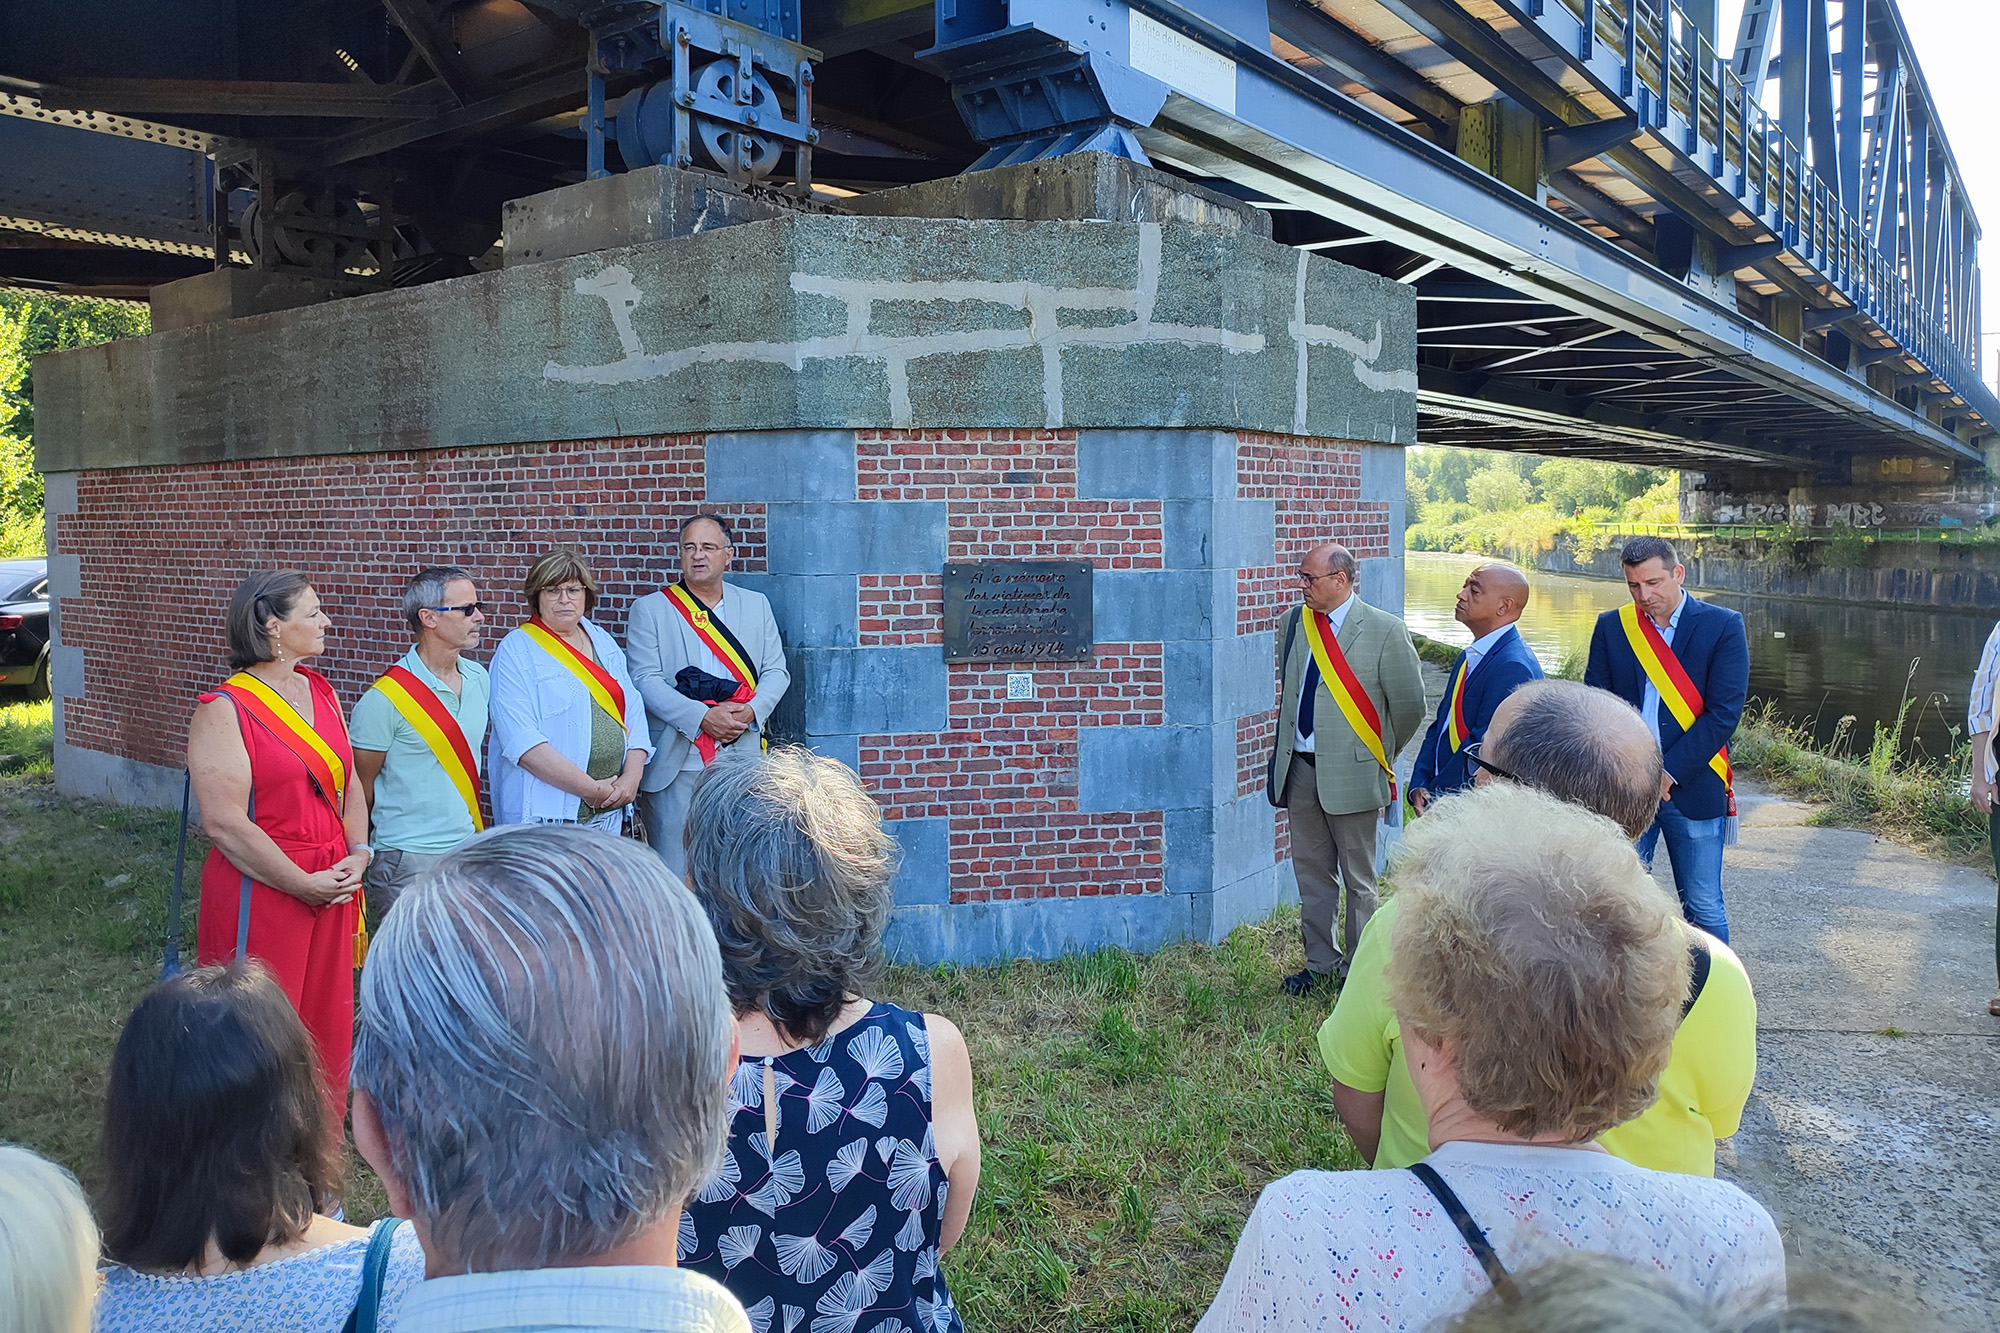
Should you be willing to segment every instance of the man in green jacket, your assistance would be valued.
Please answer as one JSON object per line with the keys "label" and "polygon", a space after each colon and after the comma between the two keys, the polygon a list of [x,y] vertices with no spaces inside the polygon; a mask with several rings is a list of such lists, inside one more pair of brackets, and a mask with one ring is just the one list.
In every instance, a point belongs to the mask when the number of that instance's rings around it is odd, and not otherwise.
{"label": "man in green jacket", "polygon": [[[1279,720],[1266,789],[1272,805],[1288,811],[1292,856],[1299,889],[1306,967],[1283,982],[1288,993],[1301,996],[1329,978],[1345,979],[1351,952],[1376,905],[1377,831],[1385,809],[1394,805],[1392,770],[1395,757],[1424,725],[1426,709],[1419,661],[1403,621],[1357,597],[1358,565],[1346,547],[1329,542],[1309,552],[1298,571],[1304,605],[1293,609],[1279,626]],[[1346,891],[1344,934],[1339,930],[1342,885]]]}

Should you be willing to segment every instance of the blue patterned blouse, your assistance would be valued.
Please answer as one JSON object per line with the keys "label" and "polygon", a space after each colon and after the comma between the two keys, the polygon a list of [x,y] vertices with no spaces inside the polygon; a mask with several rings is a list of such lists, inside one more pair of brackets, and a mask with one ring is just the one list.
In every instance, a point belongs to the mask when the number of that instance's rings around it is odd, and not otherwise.
{"label": "blue patterned blouse", "polygon": [[721,1172],[683,1213],[679,1238],[679,1262],[721,1282],[744,1303],[754,1333],[964,1333],[939,1266],[939,1241],[948,1190],[945,1171],[937,1160],[932,1127],[930,1050],[923,1015],[877,1002],[865,1017],[817,1045],[770,1060],[779,1109],[776,1159],[767,1142],[764,1057],[743,1057],[730,1087],[731,1136]]}
{"label": "blue patterned blouse", "polygon": [[[193,1333],[339,1333],[358,1297],[368,1239],[366,1235],[239,1271],[203,1277],[141,1273],[121,1266],[108,1269],[94,1314],[93,1333]],[[375,1224],[397,1226],[384,1279],[378,1318],[378,1333],[393,1333],[405,1294],[424,1277],[424,1257],[411,1224],[389,1220]]]}

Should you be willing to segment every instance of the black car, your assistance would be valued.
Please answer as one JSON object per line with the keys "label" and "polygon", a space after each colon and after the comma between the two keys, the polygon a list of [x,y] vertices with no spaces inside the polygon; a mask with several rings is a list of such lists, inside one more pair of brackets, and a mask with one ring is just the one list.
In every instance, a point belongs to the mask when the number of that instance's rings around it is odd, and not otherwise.
{"label": "black car", "polygon": [[30,698],[40,699],[49,697],[50,613],[47,559],[0,561],[0,687],[26,687]]}

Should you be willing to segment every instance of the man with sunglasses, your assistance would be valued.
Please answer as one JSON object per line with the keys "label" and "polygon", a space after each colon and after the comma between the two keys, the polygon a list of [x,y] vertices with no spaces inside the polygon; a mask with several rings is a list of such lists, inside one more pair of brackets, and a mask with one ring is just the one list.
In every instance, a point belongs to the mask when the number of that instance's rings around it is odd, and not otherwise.
{"label": "man with sunglasses", "polygon": [[1422,724],[1425,701],[1419,662],[1403,621],[1356,596],[1358,564],[1345,546],[1327,542],[1306,554],[1297,575],[1303,603],[1282,619],[1278,633],[1279,717],[1266,788],[1269,802],[1288,813],[1291,851],[1300,899],[1305,968],[1283,980],[1285,992],[1298,997],[1348,974],[1349,959],[1376,905],[1377,832],[1385,810],[1396,802],[1393,761]]}
{"label": "man with sunglasses", "polygon": [[405,587],[403,616],[417,637],[411,649],[354,703],[350,729],[357,771],[370,804],[373,856],[363,884],[371,930],[413,880],[443,854],[486,825],[481,809],[482,761],[490,698],[488,670],[464,655],[480,646],[487,610],[468,572],[454,565],[421,569]]}

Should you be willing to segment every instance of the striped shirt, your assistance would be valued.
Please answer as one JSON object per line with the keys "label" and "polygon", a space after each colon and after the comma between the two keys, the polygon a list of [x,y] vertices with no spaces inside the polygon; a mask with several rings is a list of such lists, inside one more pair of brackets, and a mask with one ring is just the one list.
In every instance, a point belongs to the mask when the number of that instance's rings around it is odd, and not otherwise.
{"label": "striped shirt", "polygon": [[[1971,736],[1991,732],[1994,725],[1996,679],[2000,679],[2000,624],[1996,624],[1985,643],[1969,694],[1968,707],[1968,731]],[[1990,745],[1985,756],[1986,776],[1990,781],[1995,777],[1996,767]]]}

